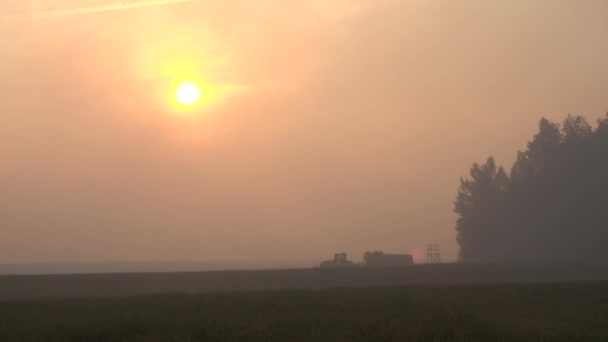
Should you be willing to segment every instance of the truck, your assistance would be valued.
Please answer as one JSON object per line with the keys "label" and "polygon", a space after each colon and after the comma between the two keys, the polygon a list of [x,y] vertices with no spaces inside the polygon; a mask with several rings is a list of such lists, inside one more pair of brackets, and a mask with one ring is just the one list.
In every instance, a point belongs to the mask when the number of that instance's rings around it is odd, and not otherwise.
{"label": "truck", "polygon": [[389,266],[401,266],[412,265],[414,264],[412,255],[408,254],[386,254],[382,251],[368,251],[364,253],[363,258],[365,265],[370,267]]}
{"label": "truck", "polygon": [[320,263],[320,267],[324,268],[337,267],[350,267],[354,266],[353,262],[348,260],[347,259],[347,253],[341,252],[343,253],[336,253],[334,254],[334,258],[333,260],[329,260],[323,261]]}

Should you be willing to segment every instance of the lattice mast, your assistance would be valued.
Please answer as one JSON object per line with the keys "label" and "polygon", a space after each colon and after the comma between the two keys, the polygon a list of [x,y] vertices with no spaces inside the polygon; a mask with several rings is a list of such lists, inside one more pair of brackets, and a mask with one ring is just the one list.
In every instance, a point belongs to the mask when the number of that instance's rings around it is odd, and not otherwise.
{"label": "lattice mast", "polygon": [[427,263],[432,264],[442,263],[441,262],[441,256],[438,244],[428,244],[427,247]]}

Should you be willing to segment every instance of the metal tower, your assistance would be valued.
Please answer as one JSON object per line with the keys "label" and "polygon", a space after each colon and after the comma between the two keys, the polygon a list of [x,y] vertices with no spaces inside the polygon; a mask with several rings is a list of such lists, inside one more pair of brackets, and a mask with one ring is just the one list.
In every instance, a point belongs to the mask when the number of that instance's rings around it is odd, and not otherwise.
{"label": "metal tower", "polygon": [[439,249],[439,245],[437,244],[428,244],[427,247],[427,263],[432,264],[441,263],[441,255]]}

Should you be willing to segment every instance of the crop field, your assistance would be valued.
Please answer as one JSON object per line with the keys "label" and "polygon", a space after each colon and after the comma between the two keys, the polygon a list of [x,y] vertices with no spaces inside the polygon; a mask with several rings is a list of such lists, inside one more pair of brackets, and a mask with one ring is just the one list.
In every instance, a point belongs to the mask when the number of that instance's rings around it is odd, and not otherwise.
{"label": "crop field", "polygon": [[608,341],[608,264],[444,264],[389,268],[311,269],[164,273],[0,276],[0,341],[209,341],[232,340],[289,341],[459,341]]}
{"label": "crop field", "polygon": [[142,296],[0,301],[0,341],[212,341],[227,340],[294,341],[454,341],[608,341],[608,282],[589,283],[474,285],[414,285],[402,287],[374,288],[341,288],[317,290],[278,290],[197,294],[170,294]]}

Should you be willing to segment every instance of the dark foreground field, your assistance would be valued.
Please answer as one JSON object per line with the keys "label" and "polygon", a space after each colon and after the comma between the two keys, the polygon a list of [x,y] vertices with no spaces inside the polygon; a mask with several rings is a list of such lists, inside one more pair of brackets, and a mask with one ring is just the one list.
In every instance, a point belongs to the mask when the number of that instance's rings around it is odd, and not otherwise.
{"label": "dark foreground field", "polygon": [[590,283],[425,286],[415,285],[407,287],[309,290],[290,290],[197,294],[174,294],[131,297],[29,300],[0,302],[0,341],[192,341],[243,340],[282,341],[302,340],[307,341],[343,341],[358,340],[381,341],[452,341],[608,341],[608,282]]}

